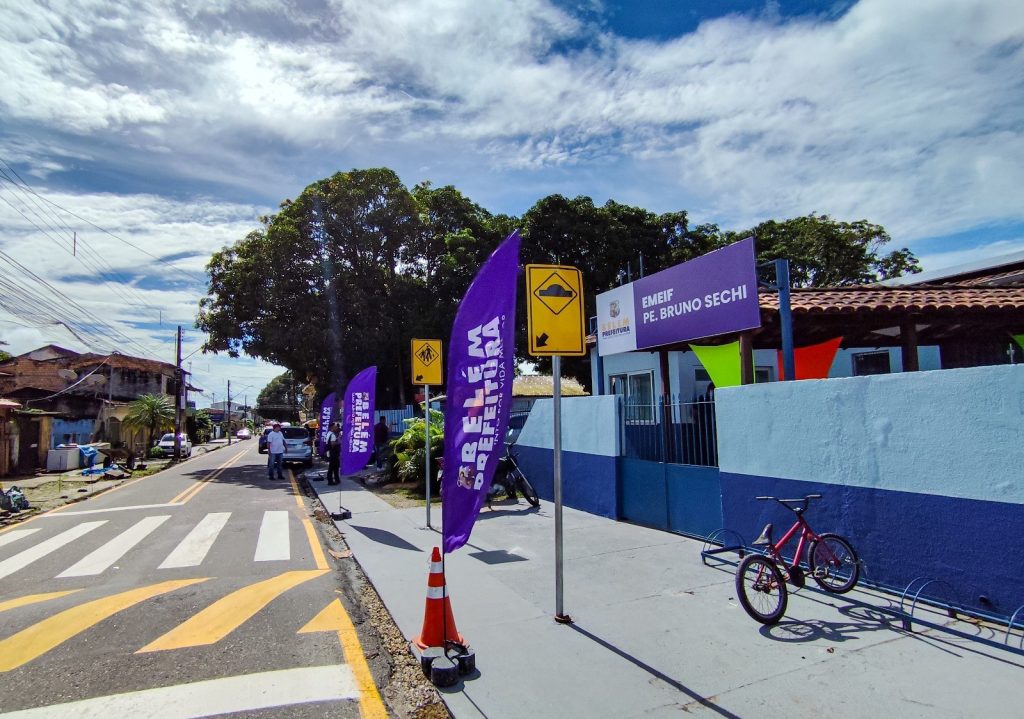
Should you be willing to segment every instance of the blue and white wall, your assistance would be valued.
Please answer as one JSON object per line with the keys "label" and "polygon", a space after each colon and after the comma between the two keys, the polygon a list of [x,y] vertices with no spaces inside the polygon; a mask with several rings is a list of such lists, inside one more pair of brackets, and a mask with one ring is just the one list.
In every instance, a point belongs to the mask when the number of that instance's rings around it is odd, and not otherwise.
{"label": "blue and white wall", "polygon": [[1024,364],[726,388],[716,394],[724,524],[751,541],[768,520],[785,529],[793,517],[773,503],[754,501],[756,495],[796,497],[818,492],[824,495],[807,516],[817,531],[837,531],[850,539],[864,561],[868,580],[901,590],[916,577],[927,577],[945,581],[954,588],[937,592],[965,606],[1006,617],[1024,602],[1024,368]]}
{"label": "blue and white wall", "polygon": [[[617,458],[620,452],[618,397],[606,396],[563,398],[561,402],[562,442],[562,475],[563,501],[567,506],[611,518],[618,518]],[[516,444],[515,453],[519,464],[542,498],[553,500],[553,419],[551,398],[536,401]]]}

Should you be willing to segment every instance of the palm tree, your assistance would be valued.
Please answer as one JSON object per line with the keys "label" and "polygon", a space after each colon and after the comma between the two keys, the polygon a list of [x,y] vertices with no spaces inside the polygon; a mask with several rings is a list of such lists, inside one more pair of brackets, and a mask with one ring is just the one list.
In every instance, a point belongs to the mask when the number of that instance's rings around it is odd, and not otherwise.
{"label": "palm tree", "polygon": [[144,394],[130,404],[128,413],[122,423],[134,428],[147,430],[146,451],[152,442],[153,437],[158,433],[169,429],[173,429],[175,412],[173,406],[165,396],[161,395]]}

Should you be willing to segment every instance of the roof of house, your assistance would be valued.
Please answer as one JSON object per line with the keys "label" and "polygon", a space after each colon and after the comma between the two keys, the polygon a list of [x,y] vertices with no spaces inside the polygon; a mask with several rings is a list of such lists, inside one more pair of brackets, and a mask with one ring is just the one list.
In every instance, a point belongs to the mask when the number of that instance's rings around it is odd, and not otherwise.
{"label": "roof of house", "polygon": [[[551,375],[531,375],[518,377],[513,380],[513,388],[512,393],[513,397],[553,397],[553,379]],[[562,377],[561,382],[561,396],[584,396],[588,394],[580,382],[570,377]]]}
{"label": "roof of house", "polygon": [[986,284],[998,286],[1024,286],[1024,250],[995,257],[987,258],[950,267],[907,275],[880,282],[882,286],[893,287],[928,284],[946,284],[965,285]]}
{"label": "roof of house", "polygon": [[[795,289],[791,291],[791,307],[794,314],[875,312],[873,311],[900,312],[1020,310],[1024,308],[1024,288],[944,285],[924,285],[904,287],[859,286],[819,289]],[[762,310],[779,311],[779,294],[774,292],[762,292],[759,297],[759,304]]]}

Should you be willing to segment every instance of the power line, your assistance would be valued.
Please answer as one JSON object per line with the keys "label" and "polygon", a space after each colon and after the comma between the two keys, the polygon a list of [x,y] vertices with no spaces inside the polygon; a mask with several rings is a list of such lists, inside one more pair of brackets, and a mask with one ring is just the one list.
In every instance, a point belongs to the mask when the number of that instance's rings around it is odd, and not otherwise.
{"label": "power line", "polygon": [[0,157],[0,161],[17,177],[23,187],[44,202],[88,224],[101,232],[126,245],[164,264],[169,268],[194,282],[198,281],[205,284],[207,280],[206,276],[177,267],[171,262],[151,253],[135,244],[116,235],[108,230],[64,207],[40,194],[25,181],[4,158]]}

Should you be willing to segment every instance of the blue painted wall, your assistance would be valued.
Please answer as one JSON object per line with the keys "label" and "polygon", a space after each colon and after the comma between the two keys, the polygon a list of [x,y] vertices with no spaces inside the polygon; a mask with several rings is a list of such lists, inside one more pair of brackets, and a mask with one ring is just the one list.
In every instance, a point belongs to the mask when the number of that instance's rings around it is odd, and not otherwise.
{"label": "blue painted wall", "polygon": [[759,494],[797,496],[818,492],[825,496],[807,516],[818,531],[836,530],[849,538],[862,557],[870,580],[901,589],[917,577],[930,577],[950,583],[952,590],[940,589],[941,596],[979,611],[1007,616],[1024,603],[1024,544],[1019,539],[1024,520],[1024,366],[1016,365],[788,383],[720,389],[716,395],[724,525],[752,540],[767,520],[784,530],[793,520],[784,510],[752,499]]}
{"label": "blue painted wall", "polygon": [[[563,503],[567,506],[611,518],[619,517],[616,461],[619,454],[618,398],[614,396],[564,398],[561,402]],[[552,399],[542,399],[535,403],[517,441],[515,451],[518,463],[543,499],[553,500],[553,428]]]}
{"label": "blue painted wall", "polygon": [[59,418],[55,418],[52,425],[51,449],[61,444],[82,444],[90,442],[94,424],[92,419],[70,421]]}

